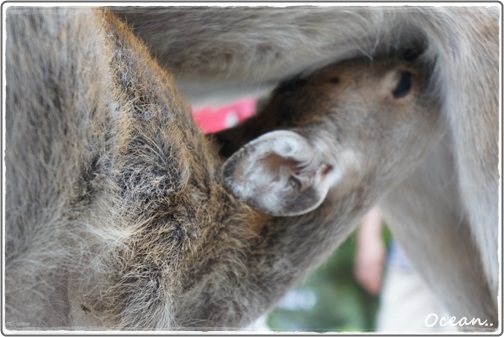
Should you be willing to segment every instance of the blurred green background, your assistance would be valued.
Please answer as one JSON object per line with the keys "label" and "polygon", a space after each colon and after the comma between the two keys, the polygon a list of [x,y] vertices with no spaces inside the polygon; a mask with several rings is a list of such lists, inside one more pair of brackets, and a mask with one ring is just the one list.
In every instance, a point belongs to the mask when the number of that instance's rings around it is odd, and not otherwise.
{"label": "blurred green background", "polygon": [[[303,331],[326,332],[342,332],[373,331],[375,327],[375,318],[379,302],[378,298],[367,293],[355,280],[353,272],[353,265],[356,247],[356,233],[354,233],[334,252],[330,259],[314,272],[300,285],[288,294],[268,316],[267,323],[270,329],[274,331]],[[390,239],[390,234],[385,230],[384,237],[387,245]]]}

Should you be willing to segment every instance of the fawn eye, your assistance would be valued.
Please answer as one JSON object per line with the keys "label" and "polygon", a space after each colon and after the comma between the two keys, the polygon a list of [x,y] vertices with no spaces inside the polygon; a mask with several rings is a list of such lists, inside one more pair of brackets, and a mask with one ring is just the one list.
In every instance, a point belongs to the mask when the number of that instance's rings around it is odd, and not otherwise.
{"label": "fawn eye", "polygon": [[411,73],[408,71],[404,71],[400,73],[400,78],[399,82],[393,92],[393,97],[397,99],[406,96],[410,91],[412,86],[411,83]]}

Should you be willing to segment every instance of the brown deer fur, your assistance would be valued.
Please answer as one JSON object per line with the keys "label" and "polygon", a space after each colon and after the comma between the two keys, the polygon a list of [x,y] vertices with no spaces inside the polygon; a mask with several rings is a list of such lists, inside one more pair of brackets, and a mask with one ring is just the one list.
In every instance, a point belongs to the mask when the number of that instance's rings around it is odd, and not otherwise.
{"label": "brown deer fur", "polygon": [[[269,133],[247,144],[223,164],[212,142],[204,138],[191,119],[188,105],[175,88],[172,77],[151,58],[148,50],[115,15],[101,9],[50,8],[38,9],[12,7],[7,10],[6,78],[6,262],[5,266],[6,326],[10,329],[213,329],[242,327],[273,305],[282,295],[328,255],[351,232],[364,212],[411,173],[444,132],[444,119],[424,76],[405,62],[389,61],[372,66],[362,61],[345,65],[340,84],[328,83],[323,72],[314,74],[314,87],[301,89],[305,97],[279,92],[271,104],[287,105],[299,98],[301,107],[308,107],[280,133]],[[268,191],[262,186],[243,197],[241,185],[250,163],[289,184],[281,187],[276,209],[264,209],[259,201]],[[414,73],[412,91],[397,101],[390,97],[398,81],[398,68]],[[482,141],[454,146],[477,146],[481,154],[493,159],[493,145]],[[473,311],[464,306],[462,314],[485,315],[495,323],[493,307],[488,311],[478,304]],[[483,284],[481,303],[492,302]],[[319,127],[330,122],[338,131],[335,139],[332,130]],[[229,72],[226,68],[218,68],[212,75]],[[281,203],[292,198],[304,203]],[[291,72],[277,71],[279,78]],[[275,108],[281,117],[285,110]],[[493,180],[492,169],[486,178]],[[255,210],[240,199],[261,210]],[[455,123],[448,114],[448,123]]]}

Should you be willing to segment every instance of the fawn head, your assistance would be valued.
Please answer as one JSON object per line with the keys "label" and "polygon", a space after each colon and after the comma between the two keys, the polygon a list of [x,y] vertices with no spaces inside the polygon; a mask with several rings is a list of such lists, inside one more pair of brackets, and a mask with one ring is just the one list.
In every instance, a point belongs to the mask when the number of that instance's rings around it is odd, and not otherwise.
{"label": "fawn head", "polygon": [[438,104],[427,91],[428,71],[409,62],[397,60],[370,61],[366,59],[355,59],[326,67],[307,76],[299,76],[281,84],[274,90],[269,101],[259,114],[242,125],[217,135],[217,139],[225,144],[221,151],[224,156],[231,155],[222,168],[224,184],[238,197],[254,207],[274,216],[292,216],[309,212],[321,204],[333,187],[339,192],[380,183],[384,186],[391,178],[405,176],[422,157],[428,145],[438,132],[440,116]]}

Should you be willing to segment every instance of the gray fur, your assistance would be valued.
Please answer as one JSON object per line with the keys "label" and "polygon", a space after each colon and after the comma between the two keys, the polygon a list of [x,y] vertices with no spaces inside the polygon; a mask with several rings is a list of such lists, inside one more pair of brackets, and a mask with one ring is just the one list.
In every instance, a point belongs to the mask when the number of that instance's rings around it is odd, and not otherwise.
{"label": "gray fur", "polygon": [[[407,176],[429,147],[430,138],[409,154],[414,158],[381,178],[372,158],[366,171],[371,176],[347,180],[349,185],[330,197],[317,210],[298,217],[273,218],[252,209],[225,190],[219,173],[222,162],[211,142],[205,140],[190,118],[188,106],[173,86],[171,77],[149,55],[149,51],[112,15],[89,9],[26,9],[11,7],[7,12],[6,75],[7,79],[6,122],[6,324],[9,329],[214,329],[242,327],[273,305],[282,295],[328,255],[350,233],[358,219],[377,198]],[[217,27],[233,16],[212,10],[204,17],[188,13],[186,17],[180,13],[160,12],[164,20],[144,18],[137,22],[156,23],[139,34],[145,39],[156,30],[169,44],[150,44],[159,61],[170,68],[186,87],[198,76],[230,83],[241,81],[255,85],[279,79],[312,66],[313,52],[321,55],[315,61],[325,63],[345,56],[334,49],[339,39],[346,56],[356,54],[363,45],[356,38],[389,30],[382,17],[390,14],[373,13],[374,20],[342,20],[349,31],[334,35],[336,19],[331,21],[333,41],[321,18],[330,18],[321,12],[306,16],[303,27],[316,22],[310,39],[305,35],[284,39],[287,30],[272,24],[273,41],[286,40],[285,51],[298,50],[302,41],[323,41],[295,54],[277,53],[273,43],[262,45],[264,34],[258,25],[259,39],[248,38],[250,24],[282,22],[295,18],[270,9],[246,10],[255,19],[229,37],[200,27]],[[485,24],[471,26],[464,29],[440,29],[434,36],[426,55],[440,58],[437,67],[438,85],[442,85],[442,108],[453,130],[455,151],[463,192],[473,186],[470,179],[487,183],[479,210],[489,210],[480,230],[471,225],[479,249],[494,225],[493,200],[496,160],[493,132],[484,133],[491,141],[469,142],[459,132],[476,134],[466,119],[453,116],[460,100],[456,92],[468,93],[453,76],[461,70],[449,58],[466,56],[467,51],[456,53],[459,42],[477,35],[476,43],[488,43],[488,54],[479,55],[485,77],[479,77],[467,60],[466,77],[484,88],[495,88],[493,55],[495,47],[493,32],[482,34]],[[495,131],[495,102],[483,93],[469,95],[460,111],[469,115],[473,106],[490,113],[475,116],[481,128]],[[427,20],[444,23],[444,9],[431,17],[420,10],[418,24]],[[431,126],[424,133],[436,132],[437,119],[422,119],[430,115],[420,115],[419,123]],[[162,26],[178,17],[183,23],[174,31]],[[497,16],[482,10],[481,15],[492,28]],[[311,12],[294,8],[291,13],[302,17]],[[483,169],[472,156],[485,156]],[[461,10],[456,18],[475,19]],[[364,18],[368,10],[350,8]],[[187,35],[202,37],[187,45]],[[216,57],[210,58],[206,48],[215,48]],[[198,61],[210,59],[216,61],[216,67]],[[470,219],[479,211],[467,207]],[[207,26],[209,18],[217,20],[217,25]],[[259,64],[266,71],[253,72]],[[250,46],[250,50],[238,49],[239,45]],[[404,131],[416,124],[405,123]],[[230,48],[219,48],[219,40]],[[194,74],[182,72],[193,68]],[[238,16],[243,10],[233,9]]]}
{"label": "gray fur", "polygon": [[[436,191],[438,197],[452,202],[455,213],[440,214],[435,223],[442,223],[448,218],[454,219],[451,228],[456,229],[460,218],[464,218],[481,258],[475,272],[481,268],[496,305],[499,288],[499,267],[498,248],[499,226],[498,192],[499,184],[498,156],[499,150],[499,24],[502,19],[500,5],[459,6],[361,6],[357,7],[331,6],[318,7],[258,8],[165,8],[161,9],[113,8],[116,12],[126,18],[136,33],[144,39],[160,62],[176,74],[177,81],[196,104],[217,95],[225,99],[258,90],[303,71],[309,72],[325,64],[360,55],[372,58],[379,54],[394,53],[398,50],[419,46],[424,50],[423,59],[434,66],[434,77],[429,90],[439,96],[442,112],[448,121],[449,136],[444,142],[451,150],[454,160],[446,162],[443,171],[425,168],[442,176],[447,172],[453,175],[453,188]],[[435,205],[436,198],[423,200],[422,213],[412,212],[411,222],[417,226],[425,221],[422,214]],[[404,191],[418,197],[432,194],[416,183],[414,189],[409,188]],[[417,241],[403,238],[403,246],[416,245]],[[426,279],[432,279],[429,269],[422,268],[421,272]],[[434,238],[434,234],[425,231],[426,238]],[[450,276],[440,276],[447,285]],[[439,271],[449,274],[449,268]],[[427,261],[417,262],[425,266]],[[404,229],[410,225],[400,224]],[[473,301],[466,297],[466,303]],[[449,261],[455,265],[459,261]]]}

